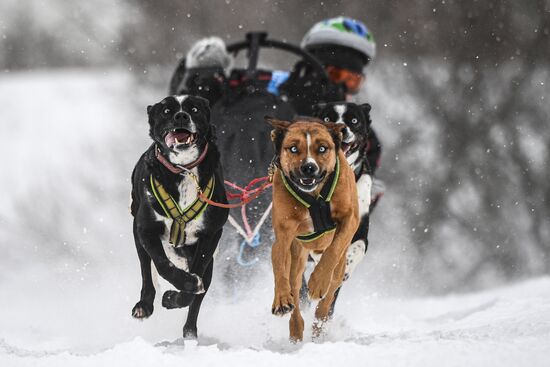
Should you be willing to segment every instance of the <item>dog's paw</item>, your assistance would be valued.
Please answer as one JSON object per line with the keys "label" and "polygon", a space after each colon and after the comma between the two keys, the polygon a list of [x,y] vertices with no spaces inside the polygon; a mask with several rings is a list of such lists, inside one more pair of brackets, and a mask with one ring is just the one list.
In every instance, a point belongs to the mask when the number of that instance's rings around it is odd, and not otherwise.
{"label": "dog's paw", "polygon": [[295,306],[294,304],[294,300],[290,291],[285,291],[281,292],[277,292],[274,299],[272,307],[272,314],[278,316],[282,316],[294,310]]}
{"label": "dog's paw", "polygon": [[180,308],[183,306],[180,306],[181,302],[181,293],[177,291],[172,290],[168,290],[163,294],[162,301],[162,306],[168,309]]}
{"label": "dog's paw", "polygon": [[309,296],[312,300],[317,300],[321,299],[325,297],[328,291],[331,281],[331,277],[324,274],[320,274],[319,272],[314,270],[308,282]]}
{"label": "dog's paw", "polygon": [[296,312],[291,315],[289,323],[289,329],[290,333],[289,338],[290,342],[294,344],[303,341],[304,323],[303,318],[299,312]]}
{"label": "dog's paw", "polygon": [[149,317],[153,312],[153,305],[151,304],[149,305],[142,301],[140,301],[133,307],[132,312],[132,316],[137,319],[144,319]]}
{"label": "dog's paw", "polygon": [[192,328],[184,327],[183,332],[183,339],[188,341],[191,340],[196,340],[197,338],[197,328]]}
{"label": "dog's paw", "polygon": [[176,282],[175,281],[174,286],[179,290],[186,293],[197,294],[201,294],[206,292],[204,286],[201,276],[200,278],[197,274],[182,272],[181,276],[176,277],[184,280]]}
{"label": "dog's paw", "polygon": [[312,327],[312,341],[316,343],[320,343],[324,341],[327,335],[327,330],[326,325],[327,321],[316,319],[313,324]]}
{"label": "dog's paw", "polygon": [[180,308],[187,307],[193,300],[195,296],[194,294],[184,293],[172,290],[168,290],[163,294],[162,301],[162,306],[168,309]]}

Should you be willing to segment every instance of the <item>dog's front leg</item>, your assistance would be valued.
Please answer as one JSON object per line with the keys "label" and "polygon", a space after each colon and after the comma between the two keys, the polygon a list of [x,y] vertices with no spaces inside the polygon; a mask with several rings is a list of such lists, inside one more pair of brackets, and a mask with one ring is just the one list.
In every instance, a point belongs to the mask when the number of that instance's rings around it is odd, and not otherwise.
{"label": "dog's front leg", "polygon": [[140,242],[139,243],[139,238],[136,233],[136,222],[134,219],[133,229],[134,227],[134,238],[140,264],[142,279],[142,285],[140,299],[132,309],[132,317],[139,319],[143,319],[148,317],[153,313],[154,305],[153,305],[156,292],[152,279],[151,270],[151,259]]}
{"label": "dog's front leg", "polygon": [[201,277],[203,277],[213,257],[215,251],[217,247],[222,234],[222,229],[219,230],[212,233],[207,236],[203,239],[199,239],[197,249],[193,257],[192,263],[190,268],[190,272],[198,275]]}
{"label": "dog's front leg", "polygon": [[[197,322],[198,316],[203,298],[204,300],[205,293],[201,294],[195,295],[189,307],[187,319],[183,328],[183,335],[184,339],[197,339]],[[212,278],[214,258],[209,263],[209,264],[204,274],[203,279],[206,291],[208,289]]]}
{"label": "dog's front leg", "polygon": [[[190,273],[198,275],[204,282],[205,291],[209,288],[204,278],[207,270],[211,264],[213,259],[213,255],[217,247],[222,234],[222,229],[221,229],[213,233],[199,239],[191,262]],[[168,290],[163,294],[162,301],[162,305],[166,308],[170,309],[175,308],[181,308],[189,306],[195,298],[195,294],[181,291]]]}
{"label": "dog's front leg", "polygon": [[140,241],[153,262],[160,275],[178,289],[185,292],[196,294],[204,293],[204,288],[202,280],[198,275],[187,272],[176,267],[167,257],[162,245],[160,237],[162,231],[162,227],[160,223],[157,225],[137,225],[137,232]]}
{"label": "dog's front leg", "polygon": [[314,300],[320,299],[326,296],[330,286],[334,271],[336,267],[344,255],[353,237],[358,225],[358,220],[357,216],[351,216],[344,219],[339,223],[332,242],[323,253],[319,262],[310,277],[308,284],[310,298]]}
{"label": "dog's front leg", "polygon": [[274,300],[272,306],[272,314],[281,316],[292,311],[295,307],[293,297],[291,292],[290,279],[291,249],[292,240],[295,236],[296,226],[292,226],[287,222],[274,224],[274,230],[276,239],[272,247],[272,261],[275,284],[275,291]]}

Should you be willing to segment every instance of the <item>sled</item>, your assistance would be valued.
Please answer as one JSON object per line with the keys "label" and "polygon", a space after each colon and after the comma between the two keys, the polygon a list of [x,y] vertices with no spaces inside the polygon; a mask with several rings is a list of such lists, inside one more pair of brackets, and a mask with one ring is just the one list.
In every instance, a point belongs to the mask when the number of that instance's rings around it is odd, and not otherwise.
{"label": "sled", "polygon": [[[261,48],[280,50],[297,56],[301,64],[307,66],[311,73],[323,82],[328,81],[328,77],[321,63],[306,51],[292,44],[270,39],[266,32],[252,32],[246,34],[245,40],[227,45],[227,51],[236,59],[241,52],[246,51],[247,68],[233,68],[221,87],[207,81],[213,75],[223,75],[223,70],[205,70],[206,77],[198,71],[186,78],[198,78],[195,82],[199,87],[195,92],[200,95],[207,88],[210,96],[219,94],[220,98],[211,105],[211,120],[216,129],[217,144],[220,151],[228,199],[243,200],[254,194],[260,184],[268,178],[268,168],[273,157],[273,150],[270,136],[271,126],[263,120],[266,115],[285,120],[290,120],[297,114],[292,105],[277,90],[277,86],[293,75],[287,72],[273,71],[257,68]],[[252,266],[267,255],[273,241],[270,216],[271,208],[271,189],[267,189],[250,202],[239,207],[231,209],[228,223],[224,230],[224,238],[236,239],[238,244],[237,263],[244,267]],[[176,76],[185,74],[183,61],[172,78],[170,89],[171,94],[177,93],[182,81]]]}

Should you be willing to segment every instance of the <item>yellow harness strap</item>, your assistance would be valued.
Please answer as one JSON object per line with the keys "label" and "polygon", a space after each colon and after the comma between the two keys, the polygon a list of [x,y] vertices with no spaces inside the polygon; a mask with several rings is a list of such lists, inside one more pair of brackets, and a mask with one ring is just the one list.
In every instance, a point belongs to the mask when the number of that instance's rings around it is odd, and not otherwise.
{"label": "yellow harness strap", "polygon": [[[200,216],[204,211],[208,205],[207,201],[203,201],[197,194],[197,198],[192,203],[182,210],[178,204],[155,177],[151,173],[150,182],[153,193],[168,218],[172,218],[172,223],[170,231],[169,241],[173,246],[183,245],[185,242],[185,231],[186,224]],[[216,181],[213,175],[202,192],[206,198],[211,199],[215,182]]]}

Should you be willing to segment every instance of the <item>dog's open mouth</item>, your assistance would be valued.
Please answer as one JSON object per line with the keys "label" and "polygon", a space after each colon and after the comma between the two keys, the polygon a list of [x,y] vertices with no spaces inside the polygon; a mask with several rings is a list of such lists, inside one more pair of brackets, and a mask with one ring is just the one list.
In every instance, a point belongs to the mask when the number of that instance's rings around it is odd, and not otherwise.
{"label": "dog's open mouth", "polygon": [[317,179],[311,178],[301,178],[303,179],[299,179],[299,181],[301,185],[306,187],[315,185],[317,183]]}
{"label": "dog's open mouth", "polygon": [[196,138],[196,134],[192,133],[185,129],[173,129],[167,133],[164,139],[167,146],[172,149],[173,148],[189,146],[195,142]]}
{"label": "dog's open mouth", "polygon": [[326,174],[326,171],[319,176],[315,178],[300,178],[296,177],[291,174],[291,180],[302,190],[306,192],[310,192],[316,189],[318,185],[322,182]]}
{"label": "dog's open mouth", "polygon": [[349,150],[351,146],[351,144],[346,143],[342,142],[341,145],[341,147],[344,153],[346,154]]}
{"label": "dog's open mouth", "polygon": [[347,156],[353,152],[358,145],[359,144],[355,141],[354,141],[347,143],[343,142],[341,143],[341,147],[345,155]]}

